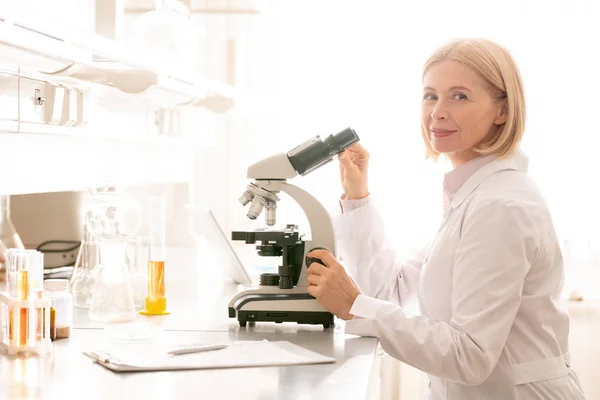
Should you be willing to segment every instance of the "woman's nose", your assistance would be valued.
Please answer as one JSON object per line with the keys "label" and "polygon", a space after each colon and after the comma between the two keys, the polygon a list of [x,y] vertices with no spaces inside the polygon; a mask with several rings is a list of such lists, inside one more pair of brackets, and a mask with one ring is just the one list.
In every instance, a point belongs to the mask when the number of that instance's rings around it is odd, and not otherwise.
{"label": "woman's nose", "polygon": [[434,108],[433,109],[431,115],[432,119],[437,120],[443,119],[447,119],[448,117],[448,113],[442,103],[438,101]]}

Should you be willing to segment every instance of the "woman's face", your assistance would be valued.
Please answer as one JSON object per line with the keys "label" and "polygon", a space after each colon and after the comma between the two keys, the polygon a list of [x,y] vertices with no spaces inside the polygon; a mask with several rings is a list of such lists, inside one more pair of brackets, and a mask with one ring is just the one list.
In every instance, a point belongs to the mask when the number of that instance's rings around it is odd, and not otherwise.
{"label": "woman's face", "polygon": [[477,156],[471,149],[475,147],[496,131],[495,126],[503,124],[506,120],[506,109],[503,101],[493,98],[484,81],[473,71],[459,62],[446,60],[432,64],[424,75],[423,82],[422,123],[427,133],[427,137],[434,150],[447,155],[455,168]]}

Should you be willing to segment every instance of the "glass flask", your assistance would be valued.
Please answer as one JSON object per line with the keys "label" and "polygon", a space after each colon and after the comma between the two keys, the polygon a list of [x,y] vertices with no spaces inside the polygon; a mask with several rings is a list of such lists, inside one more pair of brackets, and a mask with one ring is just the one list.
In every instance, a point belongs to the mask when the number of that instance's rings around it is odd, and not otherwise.
{"label": "glass flask", "polygon": [[148,241],[146,237],[133,237],[128,240],[127,244],[126,257],[129,270],[131,286],[134,300],[135,309],[138,311],[144,308],[146,298],[148,291],[148,277],[144,272],[147,261],[147,257],[143,257],[145,253],[147,255]]}
{"label": "glass flask", "polygon": [[15,228],[10,218],[10,196],[4,195],[0,197],[0,282],[2,281],[1,277],[5,274],[6,250],[12,248],[25,249],[20,237]]}
{"label": "glass flask", "polygon": [[189,79],[201,75],[203,68],[203,61],[205,30],[190,19],[189,12],[183,9],[175,9],[167,4],[167,0],[155,0],[155,10],[146,13],[137,18],[131,25],[125,37],[128,50],[142,61],[146,61],[162,70]]}
{"label": "glass flask", "polygon": [[100,253],[100,263],[97,267],[96,279],[92,293],[89,314],[91,320],[108,323],[132,321],[135,317],[135,308],[128,266],[125,259],[127,239],[135,235],[140,227],[142,215],[141,208],[136,199],[128,193],[110,191],[108,192],[101,192],[94,196],[86,214],[86,221],[90,233],[99,241]]}
{"label": "glass flask", "polygon": [[69,289],[73,297],[74,306],[78,308],[89,308],[91,303],[91,296],[96,281],[95,274],[95,268],[99,263],[99,247],[96,238],[90,233],[86,223],[84,223],[84,233],[83,238],[75,265],[73,274],[70,280]]}

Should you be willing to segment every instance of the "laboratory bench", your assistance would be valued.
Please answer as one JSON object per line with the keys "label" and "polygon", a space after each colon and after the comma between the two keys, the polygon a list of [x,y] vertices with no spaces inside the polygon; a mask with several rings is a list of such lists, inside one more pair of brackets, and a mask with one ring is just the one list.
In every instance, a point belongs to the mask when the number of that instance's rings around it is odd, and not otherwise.
{"label": "laboratory bench", "polygon": [[[71,337],[53,342],[53,353],[43,356],[14,356],[0,355],[0,399],[61,399],[81,398],[86,400],[105,399],[253,399],[367,399],[374,373],[378,340],[344,334],[344,322],[336,319],[334,328],[325,329],[321,326],[303,325],[292,323],[258,323],[240,327],[236,320],[228,318],[227,304],[237,290],[237,285],[227,281],[215,266],[202,265],[193,249],[178,249],[169,253],[172,267],[166,270],[166,288],[170,315],[158,317],[136,316],[135,323],[151,323],[156,329],[153,340],[126,343],[115,340],[103,324],[91,321],[86,309],[76,309]],[[335,363],[253,368],[236,368],[162,372],[115,373],[94,362],[81,352],[91,350],[129,348],[144,351],[157,346],[172,347],[184,344],[266,340],[271,341],[287,341],[324,355],[335,358]]]}

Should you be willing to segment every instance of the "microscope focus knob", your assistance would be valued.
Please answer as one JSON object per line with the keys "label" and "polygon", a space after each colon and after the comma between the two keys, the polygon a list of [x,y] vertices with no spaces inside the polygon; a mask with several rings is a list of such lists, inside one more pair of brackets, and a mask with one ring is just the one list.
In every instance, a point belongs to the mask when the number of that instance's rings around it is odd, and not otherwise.
{"label": "microscope focus knob", "polygon": [[[305,262],[308,269],[313,262],[317,262],[323,265],[325,265],[321,259],[307,256],[305,259]],[[313,248],[308,252],[310,252],[314,250],[325,250],[329,252],[331,252],[326,247],[320,246],[318,246]]]}
{"label": "microscope focus knob", "polygon": [[292,277],[280,277],[279,284],[279,288],[282,289],[292,289],[293,287],[293,282]]}
{"label": "microscope focus knob", "polygon": [[279,289],[289,289],[293,288],[293,279],[294,267],[291,265],[282,265],[284,266],[279,266],[278,270],[279,274]]}
{"label": "microscope focus knob", "polygon": [[278,286],[279,284],[279,275],[274,273],[262,273],[260,277],[260,286]]}

